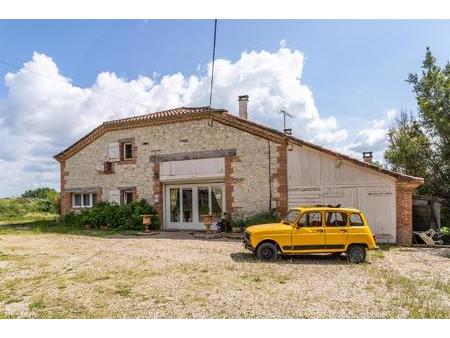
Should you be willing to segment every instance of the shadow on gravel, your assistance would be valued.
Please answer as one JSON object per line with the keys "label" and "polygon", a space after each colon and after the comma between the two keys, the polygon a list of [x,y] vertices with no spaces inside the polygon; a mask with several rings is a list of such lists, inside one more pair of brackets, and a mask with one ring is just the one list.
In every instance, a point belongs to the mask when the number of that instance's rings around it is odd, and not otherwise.
{"label": "shadow on gravel", "polygon": [[[313,265],[348,265],[345,256],[337,256],[330,254],[317,254],[313,255],[309,254],[303,254],[301,255],[283,255],[272,263],[279,264],[290,264]],[[237,262],[260,263],[264,262],[258,259],[257,259],[255,255],[251,253],[241,252],[231,253],[230,256],[233,261]]]}

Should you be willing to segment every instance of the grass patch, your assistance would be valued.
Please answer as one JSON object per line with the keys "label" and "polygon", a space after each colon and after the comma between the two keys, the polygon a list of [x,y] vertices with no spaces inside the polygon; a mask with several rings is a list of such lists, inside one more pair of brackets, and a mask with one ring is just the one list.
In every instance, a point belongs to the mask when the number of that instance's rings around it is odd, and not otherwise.
{"label": "grass patch", "polygon": [[58,222],[53,219],[49,220],[30,220],[26,221],[17,219],[14,221],[3,222],[0,226],[0,235],[19,235],[28,234],[32,235],[45,234],[55,234],[74,235],[100,237],[109,237],[118,234],[127,234],[132,235],[138,232],[130,230],[126,231],[118,229],[109,229],[105,230],[95,229],[86,229],[80,226],[68,225],[64,223]]}
{"label": "grass patch", "polygon": [[131,293],[131,289],[130,285],[122,283],[115,285],[115,287],[114,294],[119,295],[123,297],[130,297],[132,292]]}
{"label": "grass patch", "polygon": [[439,291],[450,292],[450,285],[439,281],[432,283],[422,280],[414,280],[404,276],[398,275],[386,270],[382,270],[381,275],[387,288],[396,291],[396,295],[391,301],[393,313],[401,313],[406,311],[408,318],[419,319],[441,319],[448,318],[449,313],[446,305],[439,300],[440,296]]}
{"label": "grass patch", "polygon": [[45,308],[45,305],[43,299],[38,299],[29,304],[29,309],[33,311],[41,310]]}
{"label": "grass patch", "polygon": [[384,259],[385,258],[383,250],[372,250],[374,251],[369,251],[369,254],[371,258],[382,259]]}

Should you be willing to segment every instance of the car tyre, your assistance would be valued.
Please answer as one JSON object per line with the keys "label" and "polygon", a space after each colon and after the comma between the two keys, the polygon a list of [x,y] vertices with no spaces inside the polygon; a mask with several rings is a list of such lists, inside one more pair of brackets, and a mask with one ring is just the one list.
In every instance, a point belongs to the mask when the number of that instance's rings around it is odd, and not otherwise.
{"label": "car tyre", "polygon": [[258,246],[256,252],[257,257],[262,260],[269,261],[273,261],[277,259],[279,255],[277,246],[275,244],[267,242],[268,243],[263,243]]}
{"label": "car tyre", "polygon": [[347,256],[349,263],[360,264],[366,261],[366,250],[364,246],[360,245],[352,245],[348,248],[347,252]]}

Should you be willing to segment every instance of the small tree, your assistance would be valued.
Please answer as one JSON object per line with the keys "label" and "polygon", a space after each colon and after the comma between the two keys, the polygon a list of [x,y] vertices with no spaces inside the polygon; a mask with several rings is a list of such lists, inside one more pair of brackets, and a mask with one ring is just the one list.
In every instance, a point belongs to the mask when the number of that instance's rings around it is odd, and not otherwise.
{"label": "small tree", "polygon": [[[415,120],[412,114],[402,110],[398,116],[394,120],[389,129],[388,136],[388,147],[383,156],[387,162],[390,169],[409,175],[420,177],[429,177],[429,173],[431,150],[430,143],[427,137],[421,128],[419,123]],[[436,183],[427,179],[425,186],[420,188],[422,193],[430,192],[431,186]]]}
{"label": "small tree", "polygon": [[450,64],[449,60],[444,67],[439,67],[436,62],[436,58],[432,54],[429,47],[427,48],[425,58],[422,65],[422,72],[420,76],[417,74],[409,74],[406,81],[413,85],[413,92],[415,93],[418,106],[419,122],[427,136],[430,146],[430,151],[428,154],[428,175],[424,176],[427,181],[429,181],[433,188],[431,193],[445,198],[450,201]]}
{"label": "small tree", "polygon": [[53,203],[57,203],[56,202],[59,196],[59,194],[55,189],[47,187],[39,187],[41,188],[30,189],[25,191],[21,196],[21,197],[26,198],[32,198],[47,199]]}

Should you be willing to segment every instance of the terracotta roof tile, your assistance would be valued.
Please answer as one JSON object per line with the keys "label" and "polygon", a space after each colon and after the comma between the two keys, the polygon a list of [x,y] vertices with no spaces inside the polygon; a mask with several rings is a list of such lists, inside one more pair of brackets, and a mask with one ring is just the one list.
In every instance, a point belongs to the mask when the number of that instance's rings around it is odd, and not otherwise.
{"label": "terracotta roof tile", "polygon": [[130,122],[137,121],[154,119],[159,118],[169,117],[182,115],[196,113],[202,113],[210,111],[224,111],[206,106],[204,107],[183,107],[151,113],[114,120],[104,122],[104,124],[118,124],[126,122]]}

